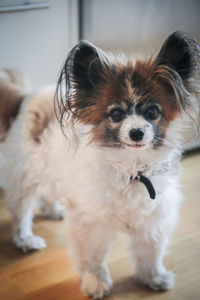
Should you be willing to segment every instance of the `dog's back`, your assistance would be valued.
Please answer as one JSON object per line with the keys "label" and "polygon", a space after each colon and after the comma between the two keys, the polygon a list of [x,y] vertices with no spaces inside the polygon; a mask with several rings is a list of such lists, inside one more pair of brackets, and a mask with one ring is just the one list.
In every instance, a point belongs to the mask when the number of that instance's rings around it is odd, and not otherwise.
{"label": "dog's back", "polygon": [[20,71],[13,69],[4,69],[0,71],[0,143],[5,139],[8,132],[11,126],[12,122],[16,117],[18,113],[21,104],[30,87],[28,80],[25,77]]}
{"label": "dog's back", "polygon": [[[20,71],[14,70],[0,70],[0,186],[7,190],[9,182],[18,178],[20,173],[23,178],[22,169],[29,168],[21,165],[26,162],[31,164],[32,155],[36,153],[40,157],[47,147],[46,143],[50,136],[44,132],[48,131],[55,119],[54,108],[54,98],[55,86],[49,86],[34,93],[29,92],[29,85],[28,81]],[[14,170],[18,173],[17,177],[11,175]],[[20,164],[20,170],[17,171],[18,164]]]}
{"label": "dog's back", "polygon": [[21,105],[25,96],[30,89],[30,85],[26,77],[19,71],[15,69],[2,69],[0,72],[0,172],[0,187],[4,186],[3,185],[2,170],[5,163],[5,159],[3,154],[1,150],[2,145],[3,145],[8,133],[12,123],[16,118],[18,114]]}

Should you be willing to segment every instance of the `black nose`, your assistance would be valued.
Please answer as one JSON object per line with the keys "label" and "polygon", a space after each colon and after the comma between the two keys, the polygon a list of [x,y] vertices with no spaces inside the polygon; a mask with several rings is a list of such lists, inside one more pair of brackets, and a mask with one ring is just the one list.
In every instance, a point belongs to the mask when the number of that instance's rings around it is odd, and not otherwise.
{"label": "black nose", "polygon": [[130,130],[129,135],[132,140],[138,142],[136,141],[141,141],[143,138],[144,134],[144,130],[141,128],[138,128]]}

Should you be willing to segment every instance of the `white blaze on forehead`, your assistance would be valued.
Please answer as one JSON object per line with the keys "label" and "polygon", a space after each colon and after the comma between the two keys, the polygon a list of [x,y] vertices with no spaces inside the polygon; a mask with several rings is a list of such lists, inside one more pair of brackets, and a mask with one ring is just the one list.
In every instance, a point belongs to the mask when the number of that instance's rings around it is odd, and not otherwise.
{"label": "white blaze on forehead", "polygon": [[140,128],[144,130],[144,137],[143,139],[144,143],[147,143],[153,140],[154,136],[153,126],[141,116],[139,116],[134,113],[134,114],[125,118],[121,126],[119,134],[120,140],[125,143],[130,143],[131,140],[129,136],[129,132],[133,129],[135,129]]}
{"label": "white blaze on forehead", "polygon": [[131,83],[131,81],[128,77],[125,81],[126,86],[127,88],[127,92],[129,99],[132,99],[134,94],[134,89]]}

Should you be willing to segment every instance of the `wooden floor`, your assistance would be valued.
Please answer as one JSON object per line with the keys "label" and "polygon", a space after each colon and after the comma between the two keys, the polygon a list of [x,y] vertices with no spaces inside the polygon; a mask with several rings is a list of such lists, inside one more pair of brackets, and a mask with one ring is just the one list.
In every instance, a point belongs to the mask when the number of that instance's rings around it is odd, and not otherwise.
{"label": "wooden floor", "polygon": [[[65,249],[67,241],[65,233],[65,221],[59,222],[44,220],[36,216],[34,231],[39,235],[45,237],[48,246],[46,250],[27,254],[23,254],[12,246],[11,241],[11,218],[2,201],[0,201],[0,299],[5,300],[29,299],[55,300],[82,300],[87,298],[82,295],[79,290],[79,280],[69,260]],[[181,220],[178,229],[173,238],[170,252],[165,259],[165,265],[170,269],[176,273],[176,285],[174,289],[168,292],[153,292],[134,283],[132,276],[134,269],[128,254],[127,247],[128,241],[126,236],[120,235],[108,259],[108,263],[114,283],[112,295],[105,299],[114,300],[128,300],[132,299],[157,300],[200,300],[200,153],[197,153],[184,159],[182,163],[184,168],[184,173],[182,177],[183,188],[185,196],[185,201],[181,210]],[[3,198],[3,193],[1,193],[0,198]]]}

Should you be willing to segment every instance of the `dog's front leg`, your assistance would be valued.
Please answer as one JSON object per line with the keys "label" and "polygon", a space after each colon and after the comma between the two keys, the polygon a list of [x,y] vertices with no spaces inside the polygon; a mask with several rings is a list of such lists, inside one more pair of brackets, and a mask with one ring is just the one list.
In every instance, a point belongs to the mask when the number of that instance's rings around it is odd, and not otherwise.
{"label": "dog's front leg", "polygon": [[162,260],[165,253],[165,249],[167,244],[167,237],[159,237],[154,238],[151,236],[146,237],[142,236],[141,237],[137,237],[132,240],[131,249],[136,265],[136,278],[139,282],[148,286],[154,290],[168,290],[174,286],[174,274],[164,268]]}
{"label": "dog's front leg", "polygon": [[81,278],[81,289],[83,293],[87,296],[93,297],[93,299],[100,299],[104,296],[109,294],[111,290],[112,285],[112,281],[109,274],[105,259],[113,238],[113,235],[109,227],[99,223],[81,223],[81,219],[68,223],[70,223],[68,227],[69,233],[69,253],[72,258],[79,273]]}
{"label": "dog's front leg", "polygon": [[[33,211],[34,203],[36,200],[34,196],[33,195],[29,195],[29,196],[22,198],[12,199],[15,204],[16,205],[9,206],[11,212],[13,217],[13,242],[16,247],[21,249],[25,252],[32,250],[37,250],[45,248],[46,246],[45,240],[42,237],[34,235],[32,229],[32,225]],[[11,204],[11,201],[8,202]]]}

